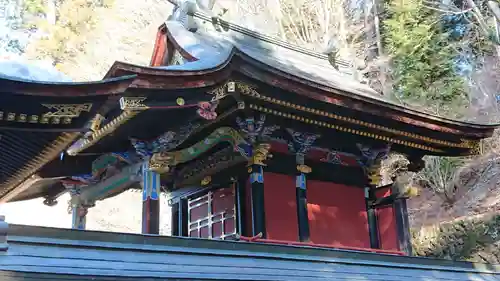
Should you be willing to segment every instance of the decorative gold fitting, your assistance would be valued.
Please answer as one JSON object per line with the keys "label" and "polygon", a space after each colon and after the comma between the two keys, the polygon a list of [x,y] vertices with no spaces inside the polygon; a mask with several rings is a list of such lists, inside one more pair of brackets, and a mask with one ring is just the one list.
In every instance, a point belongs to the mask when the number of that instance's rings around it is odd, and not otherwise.
{"label": "decorative gold fitting", "polygon": [[119,99],[120,107],[123,111],[130,110],[134,110],[136,111],[147,110],[149,107],[143,103],[147,98],[145,97],[123,97]]}
{"label": "decorative gold fitting", "polygon": [[93,120],[91,125],[90,128],[93,132],[95,132],[100,129],[102,122],[104,119],[103,115],[97,114]]}
{"label": "decorative gold fitting", "polygon": [[87,103],[83,104],[42,104],[42,106],[55,111],[51,111],[43,114],[41,115],[46,118],[56,117],[60,118],[64,117],[75,118],[79,117],[82,112],[90,112],[90,111],[92,107],[92,103]]}
{"label": "decorative gold fitting", "polygon": [[211,183],[212,179],[211,176],[207,176],[201,181],[201,185],[204,186],[205,186]]}
{"label": "decorative gold fitting", "polygon": [[249,162],[249,165],[256,165],[265,166],[267,165],[263,162],[266,160],[273,157],[272,156],[269,152],[271,145],[266,143],[265,143],[261,143],[263,144],[258,144],[255,148],[254,146],[253,155]]}
{"label": "decorative gold fitting", "polygon": [[312,168],[306,165],[302,164],[301,165],[297,165],[297,167],[296,167],[298,171],[302,173],[307,174],[311,172],[312,172]]}

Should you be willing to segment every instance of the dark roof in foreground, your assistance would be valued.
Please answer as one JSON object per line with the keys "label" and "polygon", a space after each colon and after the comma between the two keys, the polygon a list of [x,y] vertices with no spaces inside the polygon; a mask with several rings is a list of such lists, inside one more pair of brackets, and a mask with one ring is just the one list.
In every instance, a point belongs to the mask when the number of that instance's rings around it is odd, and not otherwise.
{"label": "dark roof in foreground", "polygon": [[[30,177],[34,180],[38,179],[34,174],[47,164],[55,159],[84,132],[88,130],[88,124],[97,113],[101,113],[112,101],[110,97],[125,90],[133,80],[133,76],[109,79],[101,81],[80,83],[66,82],[42,82],[4,76],[0,76],[0,201],[7,201],[23,190],[16,187]],[[12,193],[13,188],[17,190]]]}
{"label": "dark roof in foreground", "polygon": [[314,248],[257,244],[242,242],[221,241],[186,238],[166,237],[70,230],[27,226],[11,225],[8,240],[9,248],[4,252],[0,251],[0,275],[9,280],[107,280],[254,280],[313,281],[320,280],[370,280],[390,281],[413,280],[417,281],[442,280],[464,281],[469,280],[500,280],[500,270],[498,266],[421,258],[396,256],[359,252]]}

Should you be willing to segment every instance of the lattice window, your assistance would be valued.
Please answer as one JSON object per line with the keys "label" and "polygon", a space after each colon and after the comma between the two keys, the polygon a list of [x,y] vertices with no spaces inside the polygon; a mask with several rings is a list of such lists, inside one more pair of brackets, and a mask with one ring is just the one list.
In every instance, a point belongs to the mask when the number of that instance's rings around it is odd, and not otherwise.
{"label": "lattice window", "polygon": [[188,229],[190,237],[208,238],[215,239],[226,239],[235,235],[236,234],[235,213],[235,203],[234,188],[232,187],[211,191],[199,197],[188,199]]}

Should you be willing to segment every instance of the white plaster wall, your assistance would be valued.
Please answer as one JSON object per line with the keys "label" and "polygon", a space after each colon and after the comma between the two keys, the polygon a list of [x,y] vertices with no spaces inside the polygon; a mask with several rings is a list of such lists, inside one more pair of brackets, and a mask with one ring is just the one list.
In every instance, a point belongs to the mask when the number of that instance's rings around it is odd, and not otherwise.
{"label": "white plaster wall", "polygon": [[[90,209],[87,218],[87,229],[103,231],[133,233],[141,233],[141,227],[142,197],[140,192],[130,190],[112,198],[97,202],[96,206]],[[5,215],[7,223],[65,228],[71,228],[71,216],[68,212],[69,193],[59,198],[57,206],[49,207],[43,204],[43,199],[36,199],[27,201],[8,203],[0,205],[0,215]],[[170,235],[170,224],[171,208],[168,206],[165,194],[162,194],[160,206],[161,217],[160,218],[160,235]]]}

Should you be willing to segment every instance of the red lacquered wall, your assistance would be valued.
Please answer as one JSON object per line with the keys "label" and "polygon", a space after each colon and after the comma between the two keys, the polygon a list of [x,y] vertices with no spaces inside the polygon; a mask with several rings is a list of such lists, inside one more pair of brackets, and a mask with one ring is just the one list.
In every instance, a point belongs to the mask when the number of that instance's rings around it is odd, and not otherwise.
{"label": "red lacquered wall", "polygon": [[334,246],[345,246],[370,248],[366,207],[363,189],[334,183],[309,180],[307,182],[307,191],[308,211],[310,230],[310,236],[311,242],[318,244],[324,244]]}
{"label": "red lacquered wall", "polygon": [[[399,250],[397,232],[395,216],[394,210],[391,204],[389,206],[382,208],[376,209],[380,243],[380,248],[386,250]],[[381,197],[390,196],[391,192],[390,188],[386,188],[377,191],[377,197]]]}
{"label": "red lacquered wall", "polygon": [[264,173],[264,197],[267,239],[291,241],[298,241],[298,224],[296,204],[295,181],[295,177],[293,176],[271,173]]}

